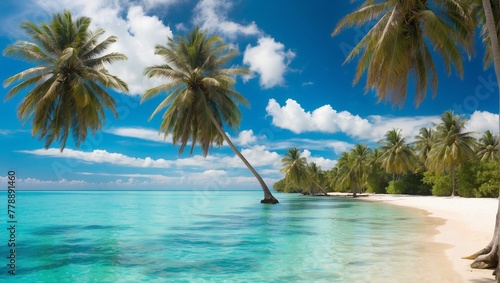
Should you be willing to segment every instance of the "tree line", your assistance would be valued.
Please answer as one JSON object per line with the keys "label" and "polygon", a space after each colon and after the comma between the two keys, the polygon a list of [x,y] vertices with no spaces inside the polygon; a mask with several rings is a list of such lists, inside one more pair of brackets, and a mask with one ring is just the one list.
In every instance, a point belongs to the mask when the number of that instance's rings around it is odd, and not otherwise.
{"label": "tree line", "polygon": [[498,197],[498,182],[500,182],[499,163],[499,146],[498,137],[488,130],[477,140],[474,135],[479,133],[465,131],[466,119],[449,110],[441,115],[441,122],[433,127],[423,127],[410,143],[410,136],[404,136],[401,129],[393,129],[387,132],[374,148],[364,144],[357,144],[350,150],[341,153],[335,166],[329,170],[323,170],[314,162],[308,163],[298,148],[290,148],[283,158],[281,172],[285,173],[285,177],[274,184],[274,189],[279,192],[298,192],[304,194],[324,194],[328,192],[350,192],[354,197],[364,192],[377,193],[423,195],[475,197]]}

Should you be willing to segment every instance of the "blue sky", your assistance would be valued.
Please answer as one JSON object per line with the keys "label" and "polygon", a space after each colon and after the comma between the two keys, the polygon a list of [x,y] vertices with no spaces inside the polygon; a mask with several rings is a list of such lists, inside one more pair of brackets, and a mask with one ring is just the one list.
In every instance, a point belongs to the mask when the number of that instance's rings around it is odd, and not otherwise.
{"label": "blue sky", "polygon": [[[476,43],[476,56],[465,63],[465,75],[463,80],[453,74],[448,77],[439,62],[439,90],[436,98],[427,97],[420,107],[415,108],[411,94],[402,110],[384,102],[378,103],[373,91],[365,94],[363,78],[357,86],[352,85],[357,61],[342,65],[347,53],[366,31],[366,27],[347,30],[332,39],[330,34],[338,21],[346,14],[355,9],[360,2],[320,0],[306,1],[268,0],[121,0],[111,1],[89,0],[37,0],[17,1],[7,0],[0,3],[0,46],[2,50],[23,36],[18,27],[21,21],[46,22],[52,13],[68,9],[76,16],[90,16],[93,20],[92,29],[101,28],[118,37],[118,42],[108,51],[120,51],[130,58],[107,68],[111,73],[119,76],[129,84],[130,94],[111,92],[118,103],[119,120],[108,114],[103,131],[76,148],[71,140],[62,154],[57,143],[45,151],[43,141],[31,136],[31,121],[24,124],[17,119],[16,109],[24,93],[1,104],[2,122],[0,126],[0,172],[16,171],[19,189],[34,190],[130,189],[139,190],[180,189],[260,189],[258,183],[228,147],[214,148],[205,159],[197,149],[192,156],[178,153],[178,147],[172,145],[169,137],[158,136],[161,114],[148,121],[150,115],[164,96],[139,104],[143,91],[162,82],[141,76],[144,68],[162,61],[153,54],[154,44],[165,44],[168,36],[184,33],[196,25],[222,36],[242,53],[232,63],[247,66],[253,73],[253,77],[237,80],[236,89],[250,100],[251,108],[241,108],[243,116],[239,132],[228,132],[237,146],[270,185],[281,178],[280,159],[289,147],[299,147],[307,158],[327,170],[334,165],[339,154],[359,142],[374,146],[391,128],[402,128],[404,135],[412,137],[423,127],[439,121],[439,115],[448,110],[454,110],[469,119],[467,130],[481,132],[489,129],[498,134],[498,89],[492,67],[484,72],[482,65],[483,48],[479,39]],[[1,56],[0,76],[2,80],[32,65]]]}

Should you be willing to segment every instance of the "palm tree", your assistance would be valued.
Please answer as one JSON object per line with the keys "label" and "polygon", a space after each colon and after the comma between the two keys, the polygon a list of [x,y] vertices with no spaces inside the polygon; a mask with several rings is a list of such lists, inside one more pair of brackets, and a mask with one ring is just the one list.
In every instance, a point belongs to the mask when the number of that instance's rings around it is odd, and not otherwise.
{"label": "palm tree", "polygon": [[488,129],[484,134],[479,140],[479,143],[477,147],[476,153],[478,157],[481,161],[485,161],[489,162],[498,161],[499,159],[499,143],[498,136],[494,136]]}
{"label": "palm tree", "polygon": [[156,77],[169,79],[166,83],[147,90],[141,100],[144,101],[164,92],[170,92],[152,114],[151,118],[164,108],[168,107],[163,116],[163,120],[160,126],[160,132],[164,132],[164,137],[171,133],[174,145],[180,143],[179,153],[182,153],[189,140],[192,142],[190,154],[193,153],[195,145],[199,143],[205,157],[214,143],[219,147],[225,141],[259,181],[264,193],[264,199],[260,202],[275,204],[279,201],[274,197],[261,177],[240,152],[236,148],[223,129],[223,123],[234,130],[240,125],[241,113],[238,107],[239,104],[249,105],[247,101],[241,94],[234,90],[235,76],[240,75],[248,75],[250,71],[246,68],[226,67],[234,57],[238,55],[237,50],[233,49],[229,44],[225,44],[222,38],[216,35],[208,35],[197,27],[184,38],[180,36],[169,38],[166,46],[160,45],[155,45],[155,54],[160,55],[164,58],[165,64],[148,67],[144,72],[149,78]]}
{"label": "palm tree", "polygon": [[313,185],[317,187],[322,191],[323,195],[327,195],[327,193],[321,184],[324,183],[325,176],[320,166],[313,162],[309,163],[306,169],[307,175],[308,175],[308,179],[311,183],[309,187],[313,188]]}
{"label": "palm tree", "polygon": [[403,175],[415,170],[417,161],[413,151],[406,142],[407,137],[403,137],[401,134],[401,129],[392,129],[385,134],[385,139],[378,142],[381,144],[380,149],[382,153],[379,159],[382,167],[386,172],[393,175],[393,182],[395,179],[395,175]]}
{"label": "palm tree", "polygon": [[442,122],[437,125],[436,134],[436,141],[428,155],[426,166],[430,170],[438,174],[445,173],[450,173],[452,178],[452,196],[455,196],[456,182],[456,170],[467,160],[473,159],[475,155],[473,148],[475,147],[475,140],[471,132],[464,132],[466,120],[450,111],[446,111],[441,117]]}
{"label": "palm tree", "polygon": [[69,10],[62,13],[53,14],[50,22],[37,25],[31,22],[23,22],[20,26],[32,41],[18,41],[4,50],[4,55],[35,63],[37,66],[29,68],[10,77],[3,83],[7,86],[16,83],[9,91],[5,99],[8,100],[26,88],[31,88],[21,102],[18,108],[18,117],[26,122],[32,120],[32,136],[39,135],[40,140],[45,139],[45,148],[49,147],[55,140],[59,141],[62,152],[71,131],[76,147],[85,141],[89,128],[93,135],[102,128],[102,124],[105,119],[105,108],[109,109],[118,117],[115,107],[116,101],[107,93],[106,88],[113,88],[120,91],[128,91],[127,84],[117,77],[108,73],[104,65],[127,59],[125,55],[118,53],[101,54],[113,43],[118,39],[114,36],[109,36],[103,41],[98,41],[104,30],[100,29],[93,32],[89,30],[91,19],[87,17],[81,17],[74,20]]}
{"label": "palm tree", "polygon": [[486,50],[483,60],[484,64],[484,69],[489,68],[494,61],[493,54],[493,48],[494,48],[491,44],[490,36],[489,32],[490,28],[487,16],[492,16],[492,22],[491,29],[496,31],[496,37],[497,41],[500,31],[497,26],[495,29],[495,23],[497,23],[500,18],[500,3],[497,1],[490,2],[492,1],[475,0],[474,3],[477,9],[477,19],[481,27],[481,34],[482,40]]}
{"label": "palm tree", "polygon": [[336,171],[336,175],[331,184],[332,187],[337,188],[343,191],[347,190],[351,190],[355,197],[355,175],[353,170],[354,164],[354,159],[352,155],[348,152],[342,152],[340,156],[336,165],[337,170]]}
{"label": "palm tree", "polygon": [[353,162],[353,166],[352,170],[354,173],[355,178],[354,181],[354,189],[355,187],[354,196],[358,190],[361,194],[363,192],[363,188],[367,188],[367,180],[370,169],[369,165],[372,159],[372,152],[370,148],[366,145],[356,144],[354,148],[351,151]]}
{"label": "palm tree", "polygon": [[[394,0],[377,1],[367,0],[357,10],[344,17],[337,25],[332,34],[333,37],[347,27],[361,26],[375,20],[379,20],[354,48],[345,60],[347,62],[360,55],[354,83],[358,82],[364,72],[367,72],[366,92],[372,88],[376,90],[379,101],[386,99],[402,107],[407,97],[407,92],[410,85],[415,86],[415,102],[418,106],[426,95],[429,83],[432,87],[432,94],[436,96],[438,81],[431,49],[441,56],[449,75],[454,66],[459,76],[463,76],[463,67],[461,53],[457,45],[462,46],[469,55],[473,48],[473,36],[476,25],[471,16],[473,7],[465,1],[454,1],[436,0],[432,6],[427,0],[410,0],[406,1]],[[410,82],[410,78],[414,78],[414,82]]]}
{"label": "palm tree", "polygon": [[434,130],[431,128],[422,127],[419,131],[419,135],[415,136],[414,148],[418,153],[418,155],[420,162],[425,163],[426,160],[434,142]]}
{"label": "palm tree", "polygon": [[283,166],[280,172],[285,173],[285,183],[289,186],[296,187],[294,188],[304,189],[308,184],[308,174],[307,169],[308,165],[307,162],[306,157],[301,156],[300,150],[297,148],[290,148],[285,154],[285,156],[280,160]]}
{"label": "palm tree", "polygon": [[372,150],[365,145],[357,144],[349,153],[343,152],[339,158],[336,167],[338,168],[337,173],[337,179],[334,185],[337,185],[344,189],[348,188],[352,191],[353,197],[356,197],[358,192],[362,193],[362,189],[367,186],[367,180],[369,172]]}
{"label": "palm tree", "polygon": [[[500,5],[497,1],[483,0],[481,1],[477,0],[475,4],[480,7],[479,11],[484,13],[478,15],[479,23],[481,24],[482,28],[483,43],[485,43],[487,50],[485,57],[485,70],[489,65],[492,60],[497,80],[497,82],[500,82],[500,49],[498,20],[500,19]],[[487,268],[496,267],[496,281],[500,283],[500,248],[499,250],[500,242],[500,192],[499,195],[499,204],[496,217],[495,228],[492,239],[486,247],[475,253],[467,257],[469,259],[474,259],[474,261],[471,265],[472,268]],[[499,99],[500,97],[500,88],[499,91]]]}
{"label": "palm tree", "polygon": [[335,167],[326,172],[326,175],[327,181],[332,191],[338,191],[339,179],[339,171],[338,162]]}
{"label": "palm tree", "polygon": [[[437,77],[431,54],[426,42],[430,43],[442,58],[449,73],[453,65],[461,76],[463,67],[458,48],[455,43],[464,47],[469,56],[472,48],[473,35],[478,23],[483,27],[483,40],[491,52],[487,52],[485,63],[492,59],[497,79],[500,83],[500,59],[499,28],[497,24],[500,18],[500,6],[497,1],[484,0],[466,1],[453,1],[435,0],[431,9],[426,5],[431,1],[421,0],[410,0],[406,1],[386,0],[379,2],[371,0],[366,0],[358,10],[346,16],[337,26],[332,35],[336,35],[344,28],[350,26],[360,26],[374,20],[379,19],[375,25],[350,53],[345,61],[350,61],[364,50],[359,61],[355,83],[357,83],[364,72],[368,72],[366,89],[376,88],[379,100],[388,99],[394,104],[404,105],[406,97],[406,85],[408,85],[409,74],[414,74],[416,90],[415,99],[417,105],[425,96],[428,82],[432,83],[434,96],[437,88]],[[471,266],[475,268],[488,268],[494,266],[498,267],[500,255],[499,243],[500,223],[500,193],[499,202],[493,239],[485,248],[469,257],[475,260]],[[479,7],[480,14],[471,13]],[[433,12],[437,9],[441,9],[438,13]],[[478,21],[473,17],[479,15]],[[496,280],[500,282],[498,275]]]}

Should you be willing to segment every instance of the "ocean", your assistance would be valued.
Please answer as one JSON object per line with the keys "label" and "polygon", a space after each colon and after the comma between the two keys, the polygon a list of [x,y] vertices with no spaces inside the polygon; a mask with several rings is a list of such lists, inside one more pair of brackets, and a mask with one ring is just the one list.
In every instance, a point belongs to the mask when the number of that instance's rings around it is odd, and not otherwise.
{"label": "ocean", "polygon": [[[1,265],[0,282],[317,282],[406,282],[410,273],[431,272],[428,257],[438,255],[429,254],[429,240],[435,228],[427,217],[417,211],[374,202],[342,198],[305,196],[294,194],[275,194],[281,204],[265,205],[258,203],[262,197],[262,191],[200,191],[99,191],[17,192],[15,208],[15,223],[9,222],[7,211],[7,194],[2,194],[5,210],[0,217],[0,253]],[[12,233],[11,225],[15,225],[15,265],[13,269],[9,265],[12,247],[8,246]]]}

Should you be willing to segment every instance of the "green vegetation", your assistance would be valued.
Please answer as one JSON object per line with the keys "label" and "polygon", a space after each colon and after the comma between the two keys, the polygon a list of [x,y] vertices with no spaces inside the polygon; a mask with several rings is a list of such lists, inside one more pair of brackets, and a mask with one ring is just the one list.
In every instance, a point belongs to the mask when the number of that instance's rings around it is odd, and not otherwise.
{"label": "green vegetation", "polygon": [[285,178],[274,185],[274,189],[279,192],[300,192],[304,194],[309,194],[314,195],[318,193],[317,190],[320,190],[323,194],[327,194],[322,185],[324,184],[326,179],[323,172],[320,167],[313,163],[308,164],[306,158],[302,156],[298,148],[290,148],[282,159],[281,161],[283,166],[280,172],[285,173]]}
{"label": "green vegetation", "polygon": [[260,183],[264,193],[264,198],[260,203],[278,203],[278,201],[271,193],[264,181],[246,159],[236,148],[224,131],[223,123],[234,130],[240,125],[241,113],[238,107],[239,104],[248,105],[248,101],[239,93],[234,90],[235,76],[240,75],[247,75],[251,72],[246,68],[226,67],[239,52],[225,43],[221,37],[216,35],[208,35],[197,27],[184,37],[178,35],[173,39],[169,38],[167,46],[157,45],[154,52],[164,58],[165,64],[152,66],[145,69],[144,73],[149,77],[168,78],[166,83],[147,90],[141,100],[144,101],[165,92],[169,93],[150,116],[152,117],[160,111],[167,108],[163,115],[163,121],[160,126],[160,132],[164,132],[164,137],[171,133],[173,144],[180,144],[179,153],[182,153],[187,143],[191,142],[191,155],[196,144],[200,145],[205,157],[212,145],[222,146],[224,140],[254,175]]}
{"label": "green vegetation", "polygon": [[[391,0],[379,1],[365,0],[358,9],[344,17],[333,31],[332,36],[337,35],[343,28],[366,25],[371,22],[376,22],[348,55],[346,62],[359,57],[357,70],[354,81],[356,84],[366,71],[366,90],[374,89],[380,101],[386,99],[394,105],[404,106],[409,86],[415,86],[414,96],[415,104],[419,105],[426,95],[429,88],[436,96],[438,82],[437,71],[431,49],[440,57],[449,75],[454,67],[459,77],[463,76],[462,54],[466,53],[470,59],[473,50],[475,30],[481,27],[481,37],[486,50],[484,58],[484,69],[488,68],[493,61],[497,82],[500,82],[500,47],[499,34],[500,4],[496,1],[484,0],[450,1],[439,0],[431,1],[397,1]],[[452,196],[456,189],[460,192],[460,184],[456,184],[457,172],[470,155],[471,141],[466,133],[462,133],[457,127],[460,123],[455,124],[453,129],[445,124],[440,130],[439,144],[427,152],[423,146],[419,148],[419,157],[425,160],[426,167],[421,166],[421,171],[426,169],[438,174],[450,174],[452,185],[451,192]],[[500,198],[492,241],[483,249],[466,258],[474,259],[471,268],[488,268],[495,267],[500,270],[499,250],[500,236]],[[444,193],[441,186],[436,186],[435,193]],[[496,272],[496,281],[500,283],[500,272]],[[424,158],[426,154],[433,156]],[[461,195],[469,195],[463,191]],[[421,133],[424,139],[426,133]],[[500,87],[498,91],[500,98]]]}
{"label": "green vegetation", "polygon": [[345,16],[338,24],[331,35],[336,35],[346,28],[365,25],[376,20],[376,23],[358,43],[347,57],[346,62],[359,57],[357,72],[354,80],[356,84],[366,71],[366,90],[375,89],[380,101],[385,99],[401,106],[405,103],[409,86],[415,86],[414,94],[415,104],[420,104],[426,95],[429,87],[436,96],[438,83],[437,72],[431,49],[441,57],[449,74],[454,67],[459,76],[463,76],[463,69],[461,47],[469,56],[473,49],[473,38],[476,25],[473,15],[474,6],[464,1],[451,1],[437,0],[431,5],[424,1],[378,1],[366,0],[359,9]]}
{"label": "green vegetation", "polygon": [[275,190],[282,192],[292,192],[311,193],[312,181],[323,184],[329,184],[325,190],[339,192],[350,192],[355,196],[359,193],[367,192],[397,194],[450,196],[457,194],[463,197],[497,197],[500,178],[498,167],[498,137],[487,131],[477,140],[473,137],[473,133],[463,131],[466,120],[450,111],[446,111],[441,117],[441,122],[433,128],[421,128],[413,143],[409,143],[400,129],[393,129],[387,132],[384,139],[379,142],[380,146],[372,149],[365,145],[357,144],[350,151],[341,153],[335,167],[324,172],[315,164],[308,165],[305,157],[301,157],[301,151],[297,148],[290,149],[282,160],[285,178],[274,185]]}
{"label": "green vegetation", "polygon": [[23,22],[20,26],[32,41],[18,41],[4,50],[4,55],[39,64],[6,79],[4,83],[7,86],[18,83],[7,92],[6,101],[27,88],[31,88],[18,107],[18,116],[26,122],[32,119],[32,136],[39,136],[40,140],[45,139],[45,149],[57,140],[62,152],[71,131],[76,147],[85,141],[89,128],[93,135],[101,129],[105,118],[105,108],[110,109],[117,118],[116,101],[107,93],[106,88],[112,88],[123,91],[128,91],[127,84],[117,77],[109,74],[103,65],[127,59],[125,55],[118,53],[101,54],[118,39],[114,36],[110,36],[100,43],[98,39],[106,31],[99,29],[93,32],[89,30],[91,19],[87,17],[81,17],[74,20],[70,12],[66,11],[61,14],[53,14],[50,22],[37,25],[31,22]]}
{"label": "green vegetation", "polygon": [[443,174],[451,174],[452,186],[452,191],[451,195],[454,196],[456,188],[456,172],[465,161],[473,159],[475,155],[474,148],[476,145],[476,140],[472,137],[472,133],[463,131],[465,127],[466,120],[450,111],[446,111],[441,117],[442,122],[437,126],[436,133],[436,141],[432,146],[425,163],[426,168],[438,175]]}

